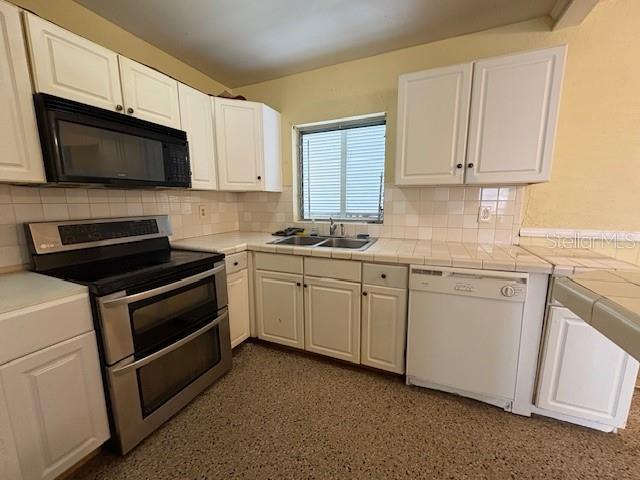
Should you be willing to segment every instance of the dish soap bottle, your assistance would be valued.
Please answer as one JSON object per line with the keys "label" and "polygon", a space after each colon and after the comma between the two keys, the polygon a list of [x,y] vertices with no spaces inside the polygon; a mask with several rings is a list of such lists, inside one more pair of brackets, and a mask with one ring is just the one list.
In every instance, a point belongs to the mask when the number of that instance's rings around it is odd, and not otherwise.
{"label": "dish soap bottle", "polygon": [[310,236],[318,236],[318,230],[315,223],[315,219],[312,218],[312,226],[310,230]]}

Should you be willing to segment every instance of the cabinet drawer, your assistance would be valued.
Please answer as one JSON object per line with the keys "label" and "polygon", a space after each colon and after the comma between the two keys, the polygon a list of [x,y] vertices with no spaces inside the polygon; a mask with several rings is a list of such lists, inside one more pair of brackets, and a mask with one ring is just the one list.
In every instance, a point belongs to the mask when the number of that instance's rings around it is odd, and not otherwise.
{"label": "cabinet drawer", "polygon": [[15,359],[85,333],[93,331],[93,320],[88,295],[84,293],[29,307],[19,310],[5,313],[0,315],[0,365]]}
{"label": "cabinet drawer", "polygon": [[225,263],[226,271],[227,275],[238,271],[247,268],[247,252],[240,252],[242,253],[233,254],[225,257]]}
{"label": "cabinet drawer", "polygon": [[303,261],[302,257],[290,255],[263,253],[255,253],[255,269],[299,274],[303,274]]}
{"label": "cabinet drawer", "polygon": [[305,269],[305,275],[309,275],[313,276],[340,279],[356,282],[361,282],[361,263],[356,261],[328,259],[322,258],[305,257],[304,261]]}
{"label": "cabinet drawer", "polygon": [[407,288],[408,280],[408,276],[407,267],[401,266],[394,266],[366,263],[363,266],[363,283],[366,284],[397,288]]}

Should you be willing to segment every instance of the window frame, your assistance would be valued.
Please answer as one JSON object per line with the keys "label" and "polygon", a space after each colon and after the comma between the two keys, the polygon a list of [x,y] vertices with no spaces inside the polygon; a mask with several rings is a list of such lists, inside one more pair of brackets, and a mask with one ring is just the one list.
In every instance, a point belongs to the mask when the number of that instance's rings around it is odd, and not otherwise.
{"label": "window frame", "polygon": [[[384,219],[384,176],[386,171],[387,149],[387,112],[381,112],[361,116],[352,117],[294,126],[295,135],[294,142],[294,149],[297,162],[295,183],[296,193],[296,200],[295,204],[297,221],[302,222],[328,222],[329,218],[316,218],[306,217],[304,207],[303,140],[305,134],[317,133],[366,127],[381,125],[385,125],[385,142],[383,172],[380,195],[379,214],[377,218],[356,218],[330,217],[341,223],[353,223],[382,224]],[[345,181],[346,177],[340,180]]]}

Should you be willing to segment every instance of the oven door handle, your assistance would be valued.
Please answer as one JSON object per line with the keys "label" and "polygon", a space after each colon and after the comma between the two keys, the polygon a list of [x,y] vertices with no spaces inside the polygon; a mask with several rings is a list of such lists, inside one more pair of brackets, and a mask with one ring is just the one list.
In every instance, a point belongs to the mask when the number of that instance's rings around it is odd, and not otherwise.
{"label": "oven door handle", "polygon": [[214,268],[194,275],[180,280],[176,282],[153,289],[135,294],[118,298],[100,301],[101,305],[108,308],[118,306],[124,304],[129,304],[169,292],[170,291],[189,285],[208,277],[213,276],[221,272],[225,269],[225,265],[223,261],[220,265]]}
{"label": "oven door handle", "polygon": [[128,364],[114,369],[110,372],[115,375],[122,375],[132,370],[136,370],[179,348],[194,339],[212,329],[228,316],[228,310],[226,310],[210,323],[201,328],[176,342],[156,352],[133,363]]}

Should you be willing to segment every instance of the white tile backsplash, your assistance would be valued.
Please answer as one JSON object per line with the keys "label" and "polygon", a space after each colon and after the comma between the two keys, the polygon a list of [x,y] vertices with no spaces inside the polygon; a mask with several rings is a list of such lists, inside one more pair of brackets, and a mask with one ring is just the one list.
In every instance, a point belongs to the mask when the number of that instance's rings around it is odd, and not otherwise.
{"label": "white tile backsplash", "polygon": [[[213,192],[178,190],[130,190],[40,187],[0,185],[0,271],[18,269],[29,261],[21,223],[25,222],[163,214],[169,214],[175,239],[239,230],[272,232],[290,225],[302,226],[309,230],[313,224],[294,221],[294,201],[292,187],[286,187],[282,193],[249,192],[245,193]],[[383,224],[347,223],[345,227],[345,234],[367,233],[376,237],[496,243],[516,243],[520,226],[524,186],[479,187],[444,187],[400,188],[389,184],[385,186],[385,215]],[[490,206],[493,214],[489,223],[477,223],[478,207]],[[322,235],[328,233],[328,222],[317,222],[316,227]],[[199,205],[205,205],[206,215],[200,217]]]}
{"label": "white tile backsplash", "polygon": [[[101,218],[140,215],[170,214],[174,233],[173,238],[179,238],[238,230],[238,194],[219,192],[198,192],[174,190],[121,190],[0,185],[0,272],[23,268],[29,261],[22,223],[36,221],[56,221],[74,219]],[[203,218],[198,215],[198,205],[204,205],[208,214]]]}
{"label": "white tile backsplash", "polygon": [[[521,212],[524,186],[476,187],[444,187],[400,188],[388,183],[385,187],[384,220],[383,225],[369,224],[345,224],[355,233],[366,233],[378,237],[475,242],[480,241],[506,243],[516,243],[521,221]],[[313,225],[309,222],[295,222],[293,216],[293,190],[286,186],[282,193],[247,192],[240,195],[239,208],[239,221],[241,230],[271,232],[289,225],[303,226],[309,230]],[[492,216],[488,223],[478,223],[478,209],[481,205],[491,208]],[[327,222],[316,222],[320,233],[327,233]]]}

